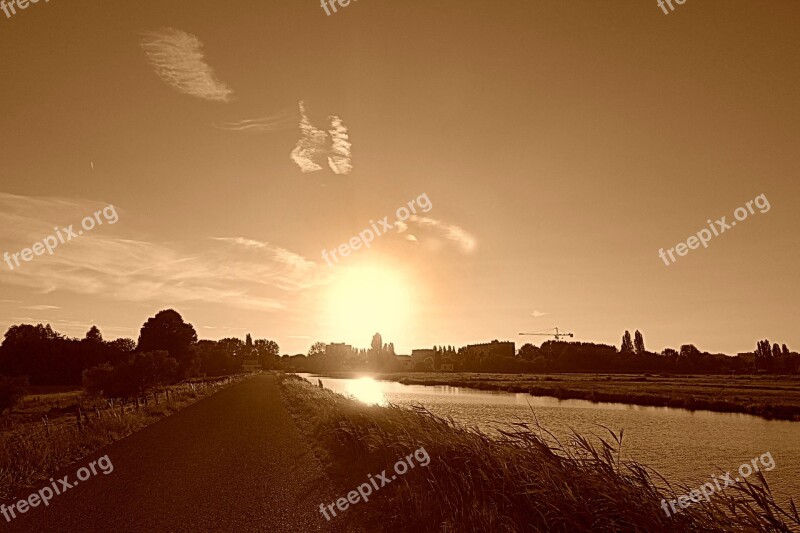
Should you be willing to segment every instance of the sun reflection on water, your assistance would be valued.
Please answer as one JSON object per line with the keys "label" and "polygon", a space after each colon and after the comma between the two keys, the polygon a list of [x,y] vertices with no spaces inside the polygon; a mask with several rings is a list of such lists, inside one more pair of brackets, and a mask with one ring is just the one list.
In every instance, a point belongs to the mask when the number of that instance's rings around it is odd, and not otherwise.
{"label": "sun reflection on water", "polygon": [[387,403],[380,383],[369,377],[363,377],[358,379],[349,381],[346,387],[347,393],[359,401],[371,405],[386,405]]}

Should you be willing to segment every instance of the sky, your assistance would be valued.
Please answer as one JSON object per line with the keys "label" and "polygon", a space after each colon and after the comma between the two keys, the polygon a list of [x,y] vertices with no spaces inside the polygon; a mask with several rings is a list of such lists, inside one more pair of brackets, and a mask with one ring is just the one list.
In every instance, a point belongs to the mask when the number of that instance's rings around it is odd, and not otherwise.
{"label": "sky", "polygon": [[[503,340],[540,343],[547,338],[517,335],[558,327],[575,334],[574,340],[618,344],[624,330],[641,330],[650,351],[692,343],[709,352],[749,352],[762,337],[800,349],[798,265],[800,138],[800,5],[789,0],[708,2],[689,0],[666,15],[655,1],[589,2],[358,0],[328,16],[316,0],[218,3],[204,0],[112,3],[51,0],[0,17],[0,135],[0,253],[10,255],[0,265],[0,331],[18,323],[49,323],[63,334],[81,337],[94,323],[107,338],[136,337],[142,324],[161,309],[174,308],[207,340],[233,336],[275,339],[284,353],[305,353],[313,341],[344,342],[365,348],[376,331],[402,354],[414,348]],[[699,232],[760,196],[757,207],[735,226],[671,261],[658,256]],[[94,228],[34,257],[12,256],[96,214]],[[376,234],[367,248],[338,250],[367,229]],[[397,209],[414,201],[417,212],[399,224]]]}

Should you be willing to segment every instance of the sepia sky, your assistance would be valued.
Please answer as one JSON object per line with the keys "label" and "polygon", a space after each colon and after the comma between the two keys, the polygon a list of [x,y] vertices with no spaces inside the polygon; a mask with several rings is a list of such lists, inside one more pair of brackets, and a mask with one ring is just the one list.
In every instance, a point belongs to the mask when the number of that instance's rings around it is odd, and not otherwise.
{"label": "sepia sky", "polygon": [[[651,351],[692,342],[705,351],[734,353],[753,349],[761,337],[799,349],[800,107],[800,5],[789,0],[708,2],[690,0],[666,16],[654,1],[618,2],[357,0],[328,17],[315,0],[219,3],[204,0],[114,3],[53,1],[36,3],[8,18],[0,11],[0,135],[0,253],[16,253],[111,203],[120,217],[13,269],[0,262],[0,330],[21,322],[50,323],[61,333],[80,336],[95,323],[107,338],[137,337],[140,325],[160,309],[174,308],[195,326],[201,339],[244,335],[276,339],[283,353],[306,352],[312,341],[345,342],[366,347],[376,330],[402,354],[418,347],[504,339],[542,342],[516,334],[558,327],[574,332],[577,340],[618,344],[624,329],[641,330]],[[432,209],[329,267],[321,256],[388,215],[424,193]],[[672,247],[763,193],[771,205],[667,267],[658,250]],[[337,161],[327,161],[338,138]]]}

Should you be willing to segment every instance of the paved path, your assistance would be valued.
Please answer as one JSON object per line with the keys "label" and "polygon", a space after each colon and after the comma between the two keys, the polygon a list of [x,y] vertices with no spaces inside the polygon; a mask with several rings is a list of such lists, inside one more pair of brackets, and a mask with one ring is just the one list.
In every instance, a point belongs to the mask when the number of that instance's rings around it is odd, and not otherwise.
{"label": "paved path", "polygon": [[[261,375],[230,387],[89,456],[58,474],[54,479],[69,475],[69,482],[75,482],[77,469],[107,454],[115,469],[106,476],[101,472],[51,500],[48,508],[40,504],[8,523],[0,515],[0,532],[130,533],[173,532],[260,532],[353,531],[358,529],[346,523],[347,516],[341,516],[336,522],[326,523],[319,511],[319,504],[332,502],[338,496],[311,453],[281,401],[274,376]],[[33,490],[15,493],[16,498],[27,497]]]}

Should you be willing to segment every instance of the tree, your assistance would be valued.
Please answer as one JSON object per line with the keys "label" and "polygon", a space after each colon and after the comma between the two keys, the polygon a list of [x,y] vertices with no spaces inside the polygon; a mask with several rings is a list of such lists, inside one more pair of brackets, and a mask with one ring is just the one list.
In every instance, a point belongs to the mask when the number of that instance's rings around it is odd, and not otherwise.
{"label": "tree", "polygon": [[781,352],[779,345],[776,343],[774,343],[772,347],[772,356],[776,358],[780,356]]}
{"label": "tree", "polygon": [[133,339],[127,338],[120,338],[114,340],[109,343],[113,348],[121,352],[126,352],[124,353],[133,352],[136,348],[136,343]]}
{"label": "tree", "polygon": [[197,341],[197,335],[193,325],[184,322],[180,314],[171,309],[161,311],[147,321],[141,328],[137,349],[138,352],[158,351],[163,350],[168,352],[171,357],[178,361],[181,373],[185,375],[189,375],[196,370],[196,354],[193,348]]}
{"label": "tree", "polygon": [[519,350],[519,357],[526,361],[532,361],[539,353],[539,348],[530,343],[525,343]]}
{"label": "tree", "polygon": [[109,398],[126,398],[138,395],[155,386],[170,383],[175,381],[179,363],[165,351],[155,352],[139,352],[132,356],[130,360],[113,366],[107,363],[88,369],[83,373],[83,385],[87,393],[94,395],[103,395]]}
{"label": "tree", "polygon": [[326,351],[327,345],[322,342],[315,342],[310,348],[308,352],[308,357],[319,355],[324,355]]}
{"label": "tree", "polygon": [[382,348],[382,338],[380,334],[376,333],[372,339],[371,346],[373,353],[377,354],[381,352]]}
{"label": "tree", "polygon": [[698,348],[691,344],[681,345],[680,352],[680,357],[684,357],[693,360],[699,357],[701,353]]}
{"label": "tree", "polygon": [[782,354],[785,355],[789,355],[790,353],[790,352],[786,344],[783,344],[782,347]]}
{"label": "tree", "polygon": [[84,340],[92,342],[101,343],[103,342],[103,338],[101,333],[98,327],[93,325],[87,332]]}
{"label": "tree", "polygon": [[636,329],[634,337],[634,349],[636,354],[641,355],[646,353],[643,336],[638,329],[637,331]]}
{"label": "tree", "polygon": [[253,344],[253,341],[251,336],[250,333],[247,333],[246,335],[245,344],[248,348],[252,348]]}
{"label": "tree", "polygon": [[626,330],[623,336],[620,351],[621,354],[630,354],[634,353],[634,347],[631,338],[630,332]]}

